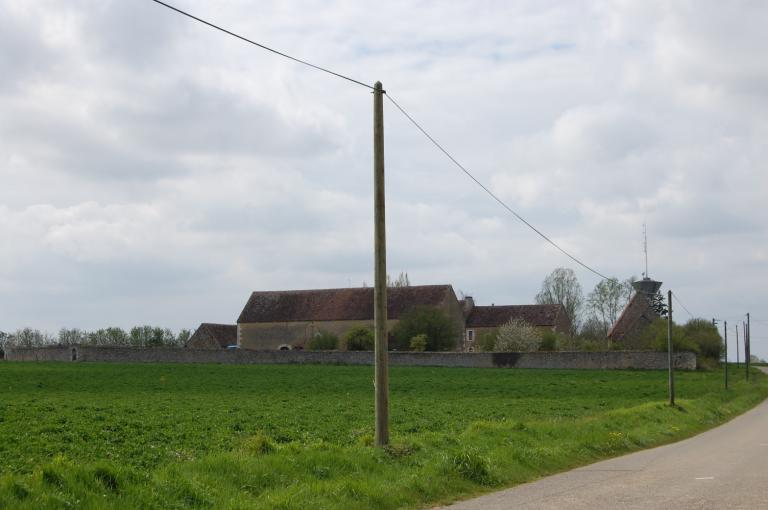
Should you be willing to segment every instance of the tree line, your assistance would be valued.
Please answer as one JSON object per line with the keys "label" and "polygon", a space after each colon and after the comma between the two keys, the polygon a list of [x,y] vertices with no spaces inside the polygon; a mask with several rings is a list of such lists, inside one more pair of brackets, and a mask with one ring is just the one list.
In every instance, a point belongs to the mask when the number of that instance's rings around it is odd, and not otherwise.
{"label": "tree line", "polygon": [[178,333],[174,333],[171,329],[144,325],[132,327],[128,331],[118,327],[111,327],[90,331],[74,328],[61,328],[56,336],[33,328],[23,328],[10,333],[0,332],[0,352],[7,348],[20,347],[28,348],[50,346],[69,346],[74,345],[97,346],[165,347],[183,347],[191,335],[191,331],[187,329],[181,329]]}

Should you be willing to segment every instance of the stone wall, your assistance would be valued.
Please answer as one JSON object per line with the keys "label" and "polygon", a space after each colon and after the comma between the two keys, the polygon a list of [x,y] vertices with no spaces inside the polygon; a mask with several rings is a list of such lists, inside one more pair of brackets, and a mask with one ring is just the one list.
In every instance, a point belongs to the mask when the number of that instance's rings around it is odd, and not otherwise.
{"label": "stone wall", "polygon": [[44,348],[7,348],[5,351],[5,359],[11,361],[70,361],[77,360],[77,353],[80,347],[46,347]]}
{"label": "stone wall", "polygon": [[[159,348],[99,347],[50,347],[35,349],[11,349],[6,352],[6,359],[12,361],[61,361],[116,362],[215,363],[240,364],[326,364],[373,365],[373,352],[315,351],[291,351],[207,350]],[[606,352],[560,352],[504,353],[422,352],[391,352],[388,357],[392,366],[427,366],[493,368],[592,369],[667,369],[667,353],[647,351],[610,351]],[[696,369],[696,354],[688,352],[675,353],[675,365],[677,369],[690,370]]]}

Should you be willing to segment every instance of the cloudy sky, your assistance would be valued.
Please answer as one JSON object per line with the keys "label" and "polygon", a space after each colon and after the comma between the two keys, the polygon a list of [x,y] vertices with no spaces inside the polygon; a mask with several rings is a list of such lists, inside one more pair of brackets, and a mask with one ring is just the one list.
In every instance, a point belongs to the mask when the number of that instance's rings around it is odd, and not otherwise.
{"label": "cloudy sky", "polygon": [[[252,290],[358,286],[372,281],[372,98],[369,90],[281,58],[193,22],[148,0],[0,1],[0,331],[30,326],[54,332],[61,327],[92,328],[150,323],[178,329],[206,322],[233,323]],[[502,199],[569,251],[604,274],[625,278],[643,272],[642,225],[647,222],[650,274],[672,288],[694,316],[728,318],[730,337],[745,312],[753,313],[753,352],[768,357],[768,216],[765,199],[768,194],[768,67],[765,63],[768,4],[762,1],[623,1],[375,2],[289,1],[273,2],[174,0],[175,5],[246,36],[367,83],[382,80],[386,90]],[[530,304],[545,276],[557,266],[573,267],[587,293],[599,278],[571,262],[492,201],[387,103],[385,110],[387,180],[388,262],[390,274],[407,271],[414,284],[450,283],[482,304]]]}

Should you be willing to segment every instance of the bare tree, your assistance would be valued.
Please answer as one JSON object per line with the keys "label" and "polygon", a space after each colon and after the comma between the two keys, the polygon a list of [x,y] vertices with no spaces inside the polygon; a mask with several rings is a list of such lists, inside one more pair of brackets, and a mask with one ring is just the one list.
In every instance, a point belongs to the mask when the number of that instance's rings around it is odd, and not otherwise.
{"label": "bare tree", "polygon": [[535,299],[538,304],[562,304],[565,308],[567,314],[572,324],[571,329],[572,335],[577,330],[580,320],[580,314],[584,300],[581,286],[573,270],[561,267],[556,269],[543,280],[541,291],[537,294]]}
{"label": "bare tree", "polygon": [[616,321],[619,315],[629,301],[633,290],[632,285],[633,277],[622,282],[615,278],[611,278],[600,281],[590,293],[587,298],[587,307],[593,316],[600,322],[604,335],[607,335],[610,328]]}
{"label": "bare tree", "polygon": [[65,346],[77,345],[81,344],[86,343],[87,336],[87,332],[81,330],[77,328],[68,329],[66,328],[61,328],[58,334],[58,344]]}

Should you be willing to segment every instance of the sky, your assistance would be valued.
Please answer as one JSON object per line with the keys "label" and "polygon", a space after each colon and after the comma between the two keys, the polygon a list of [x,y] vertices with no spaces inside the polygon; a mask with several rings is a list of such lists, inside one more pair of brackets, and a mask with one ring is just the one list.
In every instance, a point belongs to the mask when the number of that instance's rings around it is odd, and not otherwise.
{"label": "sky", "polygon": [[[370,90],[269,53],[181,16],[149,0],[0,1],[0,330],[120,327],[144,324],[193,329],[201,322],[234,323],[251,291],[359,286],[373,283],[372,98]],[[726,319],[732,355],[736,328],[752,313],[752,353],[768,358],[768,215],[764,206],[768,190],[768,67],[765,63],[768,4],[762,1],[488,1],[444,2],[289,1],[273,2],[173,0],[173,5],[262,43],[369,84],[380,80],[388,92],[488,188],[559,245],[601,273],[622,279],[644,273],[643,224],[647,225],[649,274],[672,290],[694,317]],[[600,279],[553,248],[497,204],[434,148],[389,102],[384,101],[388,270],[394,276],[407,271],[412,284],[450,284],[480,304],[532,304],[544,278],[557,266],[574,269],[586,295]],[[685,322],[691,315],[673,302],[676,321]]]}

